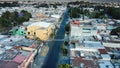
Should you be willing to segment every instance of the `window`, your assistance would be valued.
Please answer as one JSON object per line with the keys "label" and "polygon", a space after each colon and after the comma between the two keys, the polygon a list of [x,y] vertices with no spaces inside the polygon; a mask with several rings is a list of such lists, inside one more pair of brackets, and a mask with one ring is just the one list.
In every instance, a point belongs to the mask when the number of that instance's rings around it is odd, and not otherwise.
{"label": "window", "polygon": [[30,32],[27,33],[30,34]]}
{"label": "window", "polygon": [[34,35],[36,35],[36,32],[34,32]]}
{"label": "window", "polygon": [[27,38],[29,37],[25,36],[26,39],[29,39]]}
{"label": "window", "polygon": [[18,29],[15,30],[18,31]]}
{"label": "window", "polygon": [[20,32],[23,33],[23,31]]}
{"label": "window", "polygon": [[27,30],[27,28],[24,29]]}

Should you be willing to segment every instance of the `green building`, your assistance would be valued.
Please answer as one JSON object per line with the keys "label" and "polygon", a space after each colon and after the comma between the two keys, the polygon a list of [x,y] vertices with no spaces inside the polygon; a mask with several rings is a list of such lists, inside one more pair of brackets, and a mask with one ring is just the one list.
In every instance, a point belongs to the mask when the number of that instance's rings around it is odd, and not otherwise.
{"label": "green building", "polygon": [[9,35],[24,35],[25,36],[26,35],[26,31],[22,29],[14,29],[9,31]]}

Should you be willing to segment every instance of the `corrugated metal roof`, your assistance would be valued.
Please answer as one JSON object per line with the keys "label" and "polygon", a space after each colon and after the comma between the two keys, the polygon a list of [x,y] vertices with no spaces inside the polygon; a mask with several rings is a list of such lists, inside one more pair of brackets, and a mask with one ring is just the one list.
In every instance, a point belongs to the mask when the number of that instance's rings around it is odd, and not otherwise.
{"label": "corrugated metal roof", "polygon": [[74,58],[73,66],[79,66],[80,67],[82,63],[83,65],[82,64],[83,67],[81,68],[90,68],[88,67],[93,68],[98,68],[97,62],[95,65],[94,62],[96,61],[89,60],[85,60],[80,57],[75,57],[77,58]]}
{"label": "corrugated metal roof", "polygon": [[17,55],[13,60],[14,62],[21,63],[25,60],[26,57],[25,56]]}
{"label": "corrugated metal roof", "polygon": [[36,22],[29,25],[30,26],[36,26],[48,28],[51,24],[52,23],[42,22]]}
{"label": "corrugated metal roof", "polygon": [[18,68],[19,63],[18,63],[11,61],[1,61],[0,59],[0,68]]}
{"label": "corrugated metal roof", "polygon": [[98,49],[101,55],[102,54],[107,54],[107,51],[104,49]]}

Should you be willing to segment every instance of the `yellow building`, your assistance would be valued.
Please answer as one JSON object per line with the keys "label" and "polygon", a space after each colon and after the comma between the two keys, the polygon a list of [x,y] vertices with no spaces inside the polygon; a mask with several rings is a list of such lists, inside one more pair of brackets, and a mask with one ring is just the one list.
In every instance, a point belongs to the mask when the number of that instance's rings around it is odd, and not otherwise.
{"label": "yellow building", "polygon": [[32,38],[30,39],[38,38],[43,41],[47,40],[52,32],[53,28],[53,25],[51,23],[41,22],[36,22],[32,24],[27,27],[27,38]]}

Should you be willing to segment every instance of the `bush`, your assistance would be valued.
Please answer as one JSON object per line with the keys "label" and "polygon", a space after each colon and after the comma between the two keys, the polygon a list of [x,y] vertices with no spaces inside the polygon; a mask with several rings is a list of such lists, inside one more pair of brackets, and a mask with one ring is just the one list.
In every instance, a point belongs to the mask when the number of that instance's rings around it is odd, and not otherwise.
{"label": "bush", "polygon": [[59,65],[59,67],[57,68],[70,68],[70,64],[63,64]]}
{"label": "bush", "polygon": [[70,44],[66,41],[63,43],[66,45]]}
{"label": "bush", "polygon": [[65,26],[65,30],[69,32],[70,30],[70,24],[69,23]]}

